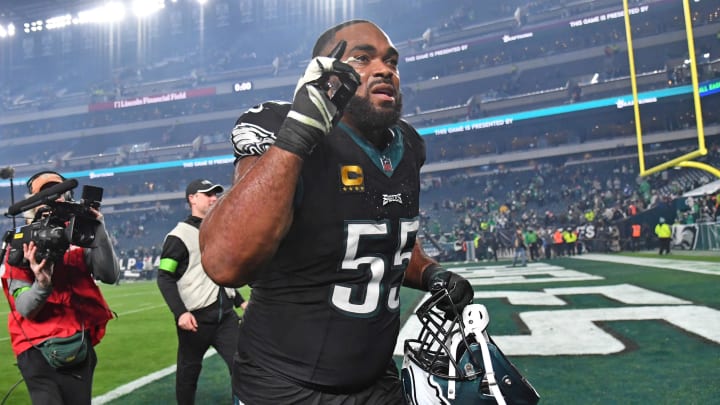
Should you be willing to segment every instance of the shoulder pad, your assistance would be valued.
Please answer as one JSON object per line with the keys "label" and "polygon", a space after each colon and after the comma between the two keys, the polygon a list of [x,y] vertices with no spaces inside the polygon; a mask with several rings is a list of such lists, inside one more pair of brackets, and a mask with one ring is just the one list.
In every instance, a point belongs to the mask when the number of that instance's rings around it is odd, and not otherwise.
{"label": "shoulder pad", "polygon": [[236,160],[248,156],[258,156],[263,154],[275,141],[275,136],[286,116],[292,104],[284,102],[266,102],[249,109],[240,116],[236,122],[230,137],[233,147]]}

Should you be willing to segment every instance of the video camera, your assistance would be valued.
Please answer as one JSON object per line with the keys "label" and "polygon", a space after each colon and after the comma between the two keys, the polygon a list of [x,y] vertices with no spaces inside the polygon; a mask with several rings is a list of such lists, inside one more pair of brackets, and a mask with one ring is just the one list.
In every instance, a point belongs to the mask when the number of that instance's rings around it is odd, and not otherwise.
{"label": "video camera", "polygon": [[46,205],[38,210],[32,223],[15,229],[11,234],[9,243],[8,264],[19,267],[28,267],[28,262],[24,257],[23,244],[33,241],[37,247],[35,259],[39,262],[45,259],[54,262],[61,260],[68,248],[72,245],[88,248],[95,247],[96,232],[100,223],[90,209],[99,209],[103,193],[103,188],[88,185],[84,185],[80,202],[68,201],[61,202],[55,201],[61,196],[78,185],[77,179],[69,179],[48,188],[24,200],[12,205],[8,210],[8,214],[13,216],[41,205]]}

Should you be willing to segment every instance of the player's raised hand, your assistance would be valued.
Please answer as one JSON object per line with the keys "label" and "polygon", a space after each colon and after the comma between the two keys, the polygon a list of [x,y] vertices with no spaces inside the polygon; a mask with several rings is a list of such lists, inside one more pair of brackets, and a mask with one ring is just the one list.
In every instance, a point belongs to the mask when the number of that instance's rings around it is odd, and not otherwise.
{"label": "player's raised hand", "polygon": [[359,83],[359,76],[351,66],[337,59],[342,56],[346,45],[345,41],[341,41],[330,54],[330,56],[312,58],[302,78],[298,81],[291,109],[286,119],[278,132],[275,145],[290,152],[297,154],[304,159],[308,157],[317,143],[330,132],[341,116],[342,110],[355,92]]}

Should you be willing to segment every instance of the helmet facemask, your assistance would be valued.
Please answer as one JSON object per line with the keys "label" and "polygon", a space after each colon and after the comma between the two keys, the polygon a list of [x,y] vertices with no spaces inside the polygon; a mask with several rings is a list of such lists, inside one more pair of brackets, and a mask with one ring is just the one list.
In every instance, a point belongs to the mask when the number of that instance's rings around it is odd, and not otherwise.
{"label": "helmet facemask", "polygon": [[[437,310],[437,305],[442,301],[451,299],[446,289],[442,289],[434,294],[416,310],[416,314],[420,319],[422,326],[419,336],[415,339],[408,339],[405,343],[405,351],[408,355],[413,356],[416,362],[425,370],[441,378],[454,379],[472,379],[479,375],[483,374],[482,365],[482,360],[473,356],[469,344],[474,341],[475,337],[467,334],[459,315],[453,306],[453,313],[449,316],[442,312]],[[462,358],[463,353],[470,353],[471,362],[461,367],[456,360]]]}
{"label": "helmet facemask", "polygon": [[421,331],[416,339],[408,339],[405,343],[405,358],[403,363],[402,378],[407,401],[412,404],[445,404],[454,403],[535,405],[540,399],[533,387],[504,355],[486,332],[490,317],[484,305],[470,304],[464,308],[462,316],[453,310],[449,315],[437,308],[438,303],[451,299],[446,289],[436,292],[417,309],[416,313],[422,325]]}

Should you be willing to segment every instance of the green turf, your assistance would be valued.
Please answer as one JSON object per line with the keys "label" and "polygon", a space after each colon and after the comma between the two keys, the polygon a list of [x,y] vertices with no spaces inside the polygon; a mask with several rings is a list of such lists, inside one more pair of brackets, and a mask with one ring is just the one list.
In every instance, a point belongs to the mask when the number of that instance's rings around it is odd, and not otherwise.
{"label": "green turf", "polygon": [[[177,344],[173,317],[166,305],[154,281],[126,282],[119,285],[100,285],[103,293],[111,308],[118,316],[108,324],[106,336],[96,348],[98,359],[93,388],[93,396],[98,396],[119,386],[175,364]],[[11,386],[21,378],[12,353],[6,328],[2,328],[0,334],[0,363],[7,366],[0,367],[0,396],[5,396]],[[20,384],[12,393],[7,403],[20,405],[31,404],[24,384]],[[168,400],[164,402],[146,402],[150,403],[172,403],[174,399],[174,375],[162,379],[170,381],[170,389],[158,390],[155,386],[153,395],[170,393],[170,396],[159,395]],[[3,307],[2,318],[7,319],[7,303]],[[241,290],[245,297],[249,296],[248,288]],[[217,377],[211,376],[209,381],[214,381]]]}
{"label": "green turf", "polygon": [[629,252],[623,252],[618,254],[620,255],[634,257],[643,257],[656,259],[675,260],[704,261],[702,262],[716,262],[720,263],[720,252],[714,251],[689,251],[675,250],[669,255],[658,255],[657,251]]}
{"label": "green turf", "polygon": [[632,350],[621,354],[602,356],[517,357],[511,359],[515,364],[533,384],[542,396],[541,403],[554,404],[708,404],[717,403],[720,388],[712,375],[720,363],[717,344],[709,343],[679,332],[666,324],[650,321],[637,322],[611,322],[607,327],[619,333],[634,344]]}
{"label": "green turf", "polygon": [[[232,404],[232,395],[229,375],[226,365],[219,356],[215,355],[206,359],[203,364],[203,370],[198,381],[198,388],[196,392],[196,404]],[[111,402],[112,405],[147,405],[170,404],[175,403],[175,374],[170,374],[148,385],[142,386],[130,395],[123,396]]]}
{"label": "green turf", "polygon": [[[623,341],[629,349],[621,353],[602,356],[516,356],[511,359],[541,394],[542,404],[715,404],[720,396],[720,384],[716,384],[714,374],[720,367],[720,348],[717,344],[683,332],[666,323],[658,321],[619,321],[602,323],[603,328]],[[696,304],[720,309],[720,297],[717,276],[637,266],[568,259],[557,259],[552,263],[605,277],[604,280],[562,283],[562,287],[617,284],[628,283],[688,300]],[[487,299],[481,302],[487,306],[491,317],[490,335],[516,335],[526,333],[513,315],[523,311],[538,310],[530,306],[511,305],[503,299]],[[598,295],[562,296],[570,308],[591,308],[618,307],[619,303]],[[558,287],[557,284],[526,284],[514,286],[476,286],[476,290],[508,289],[537,291],[547,287]]]}

